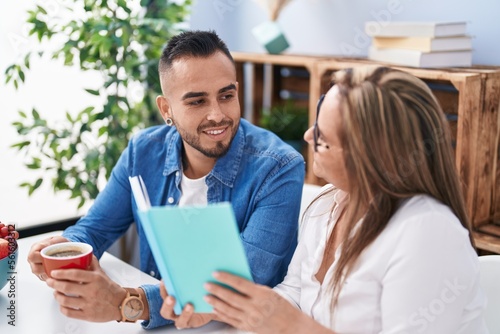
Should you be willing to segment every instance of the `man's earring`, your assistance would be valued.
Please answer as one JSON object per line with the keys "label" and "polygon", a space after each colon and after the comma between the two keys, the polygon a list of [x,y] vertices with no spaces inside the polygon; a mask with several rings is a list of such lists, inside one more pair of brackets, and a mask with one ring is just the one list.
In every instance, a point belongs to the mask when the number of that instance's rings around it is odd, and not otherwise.
{"label": "man's earring", "polygon": [[167,126],[171,126],[175,123],[173,121],[170,117],[165,120]]}

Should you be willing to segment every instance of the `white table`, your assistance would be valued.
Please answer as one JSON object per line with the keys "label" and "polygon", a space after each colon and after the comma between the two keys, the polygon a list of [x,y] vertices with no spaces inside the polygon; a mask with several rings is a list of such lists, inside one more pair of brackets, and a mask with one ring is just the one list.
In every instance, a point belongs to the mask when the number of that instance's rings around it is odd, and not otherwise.
{"label": "white table", "polygon": [[[18,240],[19,251],[15,279],[15,298],[9,297],[9,287],[4,287],[0,292],[0,334],[30,333],[39,334],[98,334],[102,333],[109,334],[117,333],[121,334],[146,333],[183,333],[187,334],[202,333],[219,333],[228,334],[245,333],[229,326],[218,322],[212,322],[203,327],[195,329],[186,329],[179,332],[174,326],[167,326],[147,331],[142,328],[139,322],[135,323],[121,323],[115,322],[95,323],[69,318],[60,313],[58,305],[53,296],[53,290],[31,273],[27,258],[30,247],[35,242],[51,235],[58,235],[62,232],[39,235]],[[102,267],[112,279],[123,286],[137,287],[141,284],[158,283],[156,279],[142,272],[108,253],[104,253],[100,261]],[[15,327],[8,324],[8,308],[12,300],[15,302]]]}

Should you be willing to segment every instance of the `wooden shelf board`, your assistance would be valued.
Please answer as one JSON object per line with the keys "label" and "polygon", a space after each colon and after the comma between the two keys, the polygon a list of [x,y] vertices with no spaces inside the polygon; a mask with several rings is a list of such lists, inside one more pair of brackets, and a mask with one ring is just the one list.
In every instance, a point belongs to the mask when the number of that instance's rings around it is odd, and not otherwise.
{"label": "wooden shelf board", "polygon": [[318,61],[318,58],[311,56],[309,57],[293,55],[277,55],[263,54],[253,53],[231,52],[233,58],[235,62],[245,62],[263,64],[270,64],[284,66],[291,66],[304,67],[309,69],[314,63]]}
{"label": "wooden shelf board", "polygon": [[476,244],[476,248],[500,254],[500,237],[494,236],[487,234],[479,232],[473,232],[473,236]]}
{"label": "wooden shelf board", "polygon": [[477,228],[477,230],[483,233],[498,237],[499,239],[500,237],[500,225],[498,225],[494,223],[490,224],[488,224],[482,225]]}

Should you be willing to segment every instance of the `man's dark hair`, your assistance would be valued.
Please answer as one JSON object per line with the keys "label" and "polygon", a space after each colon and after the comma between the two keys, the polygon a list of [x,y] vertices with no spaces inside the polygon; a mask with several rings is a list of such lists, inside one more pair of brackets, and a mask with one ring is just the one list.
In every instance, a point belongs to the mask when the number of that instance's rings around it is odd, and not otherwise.
{"label": "man's dark hair", "polygon": [[160,74],[163,73],[169,69],[174,61],[180,58],[188,56],[197,57],[208,57],[219,51],[223,53],[234,63],[232,56],[226,45],[214,31],[198,31],[187,31],[173,37],[164,49],[159,62],[159,70]]}

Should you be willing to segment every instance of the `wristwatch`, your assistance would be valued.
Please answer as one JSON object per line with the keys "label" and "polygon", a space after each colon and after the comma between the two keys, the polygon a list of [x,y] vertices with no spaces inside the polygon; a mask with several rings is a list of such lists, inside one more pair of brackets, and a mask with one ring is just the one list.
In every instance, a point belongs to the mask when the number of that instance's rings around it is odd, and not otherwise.
{"label": "wristwatch", "polygon": [[132,288],[125,288],[127,292],[126,296],[119,307],[122,317],[121,321],[126,322],[135,322],[139,319],[142,314],[144,310],[144,304],[136,290]]}

